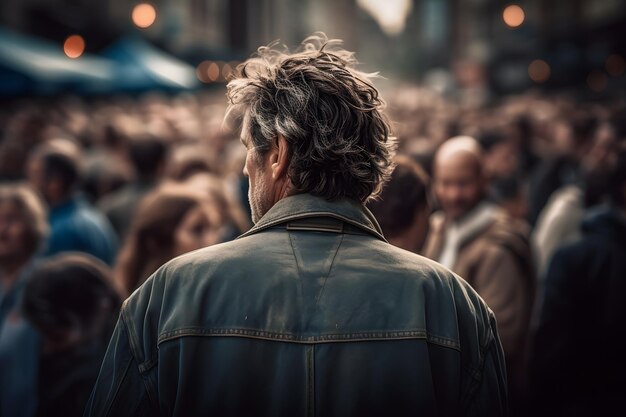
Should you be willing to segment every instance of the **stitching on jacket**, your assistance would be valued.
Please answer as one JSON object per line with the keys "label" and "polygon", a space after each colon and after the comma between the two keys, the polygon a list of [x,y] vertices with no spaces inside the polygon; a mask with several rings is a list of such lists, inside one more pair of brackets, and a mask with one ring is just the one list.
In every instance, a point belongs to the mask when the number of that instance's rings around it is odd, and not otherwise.
{"label": "stitching on jacket", "polygon": [[[148,360],[146,357],[149,352],[142,352],[140,343],[132,321],[127,315],[128,314],[126,306],[126,302],[124,302],[121,312],[121,317],[126,327],[127,334],[129,335],[129,340],[131,348],[131,352],[133,359],[137,362],[139,371],[142,374],[146,372],[156,365],[157,360],[154,354]],[[138,358],[144,359],[141,363]]]}
{"label": "stitching on jacket", "polygon": [[307,385],[306,383],[307,389],[306,398],[307,406],[306,408],[307,412],[306,416],[315,416],[315,345],[307,346]]}
{"label": "stitching on jacket", "polygon": [[307,344],[318,343],[356,342],[363,341],[376,341],[410,339],[422,339],[434,344],[460,351],[460,345],[458,341],[444,337],[429,334],[424,330],[400,330],[361,332],[339,333],[332,333],[310,336],[300,336],[288,333],[273,332],[251,329],[232,328],[216,329],[192,328],[182,328],[176,330],[165,332],[160,335],[157,341],[157,345],[170,340],[187,336],[232,337],[240,337],[276,341]]}
{"label": "stitching on jacket", "polygon": [[301,276],[302,274],[300,265],[298,260],[298,256],[295,249],[291,233],[287,233],[288,238],[292,251],[296,265],[296,268],[298,272],[299,278],[301,281]]}
{"label": "stitching on jacket", "polygon": [[127,304],[128,300],[123,303],[120,315],[125,326],[128,335],[131,348],[131,352],[134,358],[137,363],[141,363],[140,359],[145,359],[144,357],[140,356],[141,352],[140,342],[139,342],[137,334],[135,331],[133,321],[128,317]]}
{"label": "stitching on jacket", "polygon": [[467,371],[473,379],[473,383],[468,388],[468,398],[472,398],[478,389],[483,378],[483,374],[486,356],[494,340],[494,337],[492,331],[491,323],[492,319],[495,320],[493,313],[490,313],[489,327],[485,335],[485,339],[481,345],[479,350],[480,354],[479,360],[475,367],[466,367]]}
{"label": "stitching on jacket", "polygon": [[332,271],[334,264],[336,258],[344,238],[344,234],[341,234],[334,253],[328,272],[323,282],[322,287],[319,292],[316,298],[316,306],[318,305],[321,298],[325,290],[326,284],[329,277]]}
{"label": "stitching on jacket", "polygon": [[[136,361],[131,351],[131,358],[126,365],[123,373],[122,377],[118,379],[115,390],[113,395],[108,397],[108,404],[106,404],[104,416],[108,416],[110,412],[113,405],[113,401],[117,396],[120,390],[122,383],[126,377],[132,363]],[[125,330],[128,334],[128,330],[124,323]]]}

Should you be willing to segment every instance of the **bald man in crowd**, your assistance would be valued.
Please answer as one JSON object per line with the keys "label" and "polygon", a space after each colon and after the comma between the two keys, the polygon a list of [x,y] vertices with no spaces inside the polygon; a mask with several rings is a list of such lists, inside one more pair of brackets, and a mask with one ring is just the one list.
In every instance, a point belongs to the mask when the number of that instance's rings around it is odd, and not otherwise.
{"label": "bald man in crowd", "polygon": [[515,220],[504,211],[486,199],[487,182],[483,169],[483,159],[481,147],[474,138],[465,136],[449,139],[440,147],[435,157],[433,172],[433,189],[442,210],[431,215],[431,230],[426,243],[424,254],[450,268],[466,280],[481,296],[495,313],[499,331],[507,362],[511,400],[518,396],[523,385],[523,355],[528,329],[534,291],[534,274],[528,237],[528,227],[519,220]]}

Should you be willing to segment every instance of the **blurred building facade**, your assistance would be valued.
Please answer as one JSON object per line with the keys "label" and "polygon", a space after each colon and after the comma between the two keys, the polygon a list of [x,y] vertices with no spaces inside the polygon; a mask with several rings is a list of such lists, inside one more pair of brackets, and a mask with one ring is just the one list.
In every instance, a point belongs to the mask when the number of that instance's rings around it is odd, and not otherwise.
{"label": "blurred building facade", "polygon": [[[244,58],[260,45],[278,39],[292,46],[314,31],[324,31],[331,37],[343,38],[348,48],[356,51],[365,68],[380,70],[388,76],[414,81],[435,79],[444,84],[450,80],[462,88],[472,88],[476,85],[484,86],[497,93],[520,91],[537,84],[549,90],[588,85],[596,94],[624,88],[623,63],[626,56],[626,45],[621,40],[626,38],[626,2],[619,0],[521,0],[516,2],[524,11],[523,23],[513,29],[503,22],[503,11],[509,3],[498,0],[321,0],[157,0],[151,1],[158,13],[154,26],[141,30],[134,27],[129,17],[133,7],[139,3],[122,0],[10,0],[0,3],[0,25],[61,43],[69,34],[78,33],[85,37],[88,51],[97,52],[124,35],[131,33],[139,34],[172,53],[196,62],[213,50]],[[544,70],[536,82],[529,75],[529,65],[539,59],[539,70]],[[395,31],[384,24],[391,21],[401,26]],[[607,59],[617,56],[611,69]]]}

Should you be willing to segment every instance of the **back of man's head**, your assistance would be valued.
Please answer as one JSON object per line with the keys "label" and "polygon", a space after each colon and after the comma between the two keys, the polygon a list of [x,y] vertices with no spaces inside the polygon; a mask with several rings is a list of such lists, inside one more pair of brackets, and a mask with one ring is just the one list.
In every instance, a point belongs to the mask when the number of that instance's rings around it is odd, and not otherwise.
{"label": "back of man's head", "polygon": [[377,195],[392,169],[393,142],[389,137],[389,125],[382,112],[384,102],[366,74],[354,69],[356,61],[352,53],[341,48],[339,40],[329,40],[321,33],[306,39],[295,53],[291,54],[285,49],[279,49],[276,44],[260,48],[257,55],[239,66],[235,77],[228,85],[229,115],[238,114],[246,118],[252,146],[263,153],[275,146],[279,134],[287,140],[290,158],[288,174],[294,193],[310,193],[330,200],[345,197],[365,202],[371,197]]}
{"label": "back of man's head", "polygon": [[482,132],[478,135],[477,140],[481,147],[484,152],[489,153],[493,148],[505,143],[506,139],[505,135],[501,131],[494,129],[490,129]]}
{"label": "back of man's head", "polygon": [[168,150],[167,145],[163,139],[153,135],[145,135],[130,139],[130,147],[129,152],[131,161],[135,169],[136,173],[140,179],[155,179],[159,174],[164,166]]}
{"label": "back of man's head", "polygon": [[586,110],[580,110],[572,114],[569,120],[572,131],[573,143],[574,147],[580,152],[586,152],[592,144],[595,131],[596,131],[599,125],[598,119]]}
{"label": "back of man's head", "polygon": [[36,148],[31,157],[31,161],[38,161],[40,164],[44,181],[56,181],[59,185],[59,192],[65,196],[70,195],[79,185],[82,175],[81,152],[77,145],[70,141],[65,139],[56,139],[45,143]]}
{"label": "back of man's head", "polygon": [[77,342],[101,335],[103,331],[109,334],[122,301],[119,292],[114,286],[110,270],[104,263],[86,254],[67,252],[48,259],[37,266],[32,273],[24,293],[23,308],[26,316],[41,332],[48,342],[60,348],[68,348],[71,342]]}
{"label": "back of man's head", "polygon": [[429,177],[421,167],[409,157],[399,155],[395,160],[396,166],[389,181],[384,187],[379,199],[369,203],[368,206],[379,222],[385,236],[392,239],[409,229],[417,215],[428,216],[430,209],[428,199],[428,189]]}

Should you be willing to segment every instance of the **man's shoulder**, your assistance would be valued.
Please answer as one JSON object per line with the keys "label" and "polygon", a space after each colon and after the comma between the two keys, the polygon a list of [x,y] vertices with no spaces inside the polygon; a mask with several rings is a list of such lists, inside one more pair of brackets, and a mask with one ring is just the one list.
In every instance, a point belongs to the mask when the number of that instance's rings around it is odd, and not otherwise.
{"label": "man's shoulder", "polygon": [[430,227],[432,232],[440,233],[445,224],[445,214],[440,210],[436,211],[430,215],[429,220]]}
{"label": "man's shoulder", "polygon": [[493,220],[490,225],[477,234],[466,243],[476,247],[481,247],[483,251],[491,253],[507,253],[511,252],[519,256],[525,257],[530,256],[530,226],[524,220],[515,218],[502,209],[498,208],[494,211]]}
{"label": "man's shoulder", "polygon": [[[166,263],[161,269],[161,273],[155,275],[157,279],[167,279],[174,280],[201,275],[205,278],[210,278],[216,273],[232,270],[238,274],[244,274],[250,272],[260,272],[265,267],[285,268],[285,261],[292,261],[295,268],[297,261],[293,259],[288,234],[280,231],[265,231],[260,233],[204,248],[182,255]],[[371,261],[373,266],[385,265],[390,275],[403,275],[407,278],[416,280],[433,279],[445,282],[455,282],[460,278],[451,271],[433,260],[376,239],[372,239],[365,242],[353,243],[359,247],[359,251],[350,251],[335,260],[335,267],[340,268],[346,263],[351,262],[353,255]]]}
{"label": "man's shoulder", "polygon": [[[165,285],[166,281],[170,283],[193,280],[199,285],[206,280],[234,279],[234,275],[241,276],[258,275],[270,270],[277,271],[287,268],[297,268],[297,261],[293,258],[287,233],[279,231],[266,231],[197,250],[180,256],[163,265],[146,283],[150,285]],[[431,259],[400,248],[378,239],[373,239],[357,243],[358,250],[353,251],[349,250],[344,255],[336,257],[334,268],[341,270],[345,264],[354,261],[352,253],[360,259],[366,259],[371,262],[372,276],[377,270],[387,272],[380,278],[387,279],[409,280],[421,286],[434,287],[443,286],[448,288],[469,291],[467,295],[472,298],[475,293],[465,281],[449,269]]]}
{"label": "man's shoulder", "polygon": [[125,186],[103,197],[97,204],[97,208],[108,215],[109,213],[118,211],[124,208],[132,202],[135,195],[129,187]]}
{"label": "man's shoulder", "polygon": [[[250,321],[239,323],[249,310],[260,309],[256,317],[265,317],[269,311],[285,311],[280,320],[272,320],[272,327],[283,320],[279,330],[301,335],[305,333],[293,319],[307,314],[305,295],[300,285],[298,265],[291,250],[287,233],[278,230],[263,232],[195,251],[172,260],[163,266],[151,277],[125,302],[123,314],[131,323],[141,323],[142,336],[138,339],[154,343],[179,331],[192,331],[223,328],[222,318],[228,317],[228,327],[251,326]],[[377,305],[380,310],[350,318],[346,325],[352,330],[369,328],[379,321],[381,314],[401,326],[408,322],[414,323],[411,329],[422,329],[431,337],[440,336],[453,341],[459,346],[473,334],[486,340],[492,314],[480,297],[465,281],[443,266],[429,259],[393,246],[381,240],[347,237],[348,243],[345,253],[335,256],[332,274],[324,283],[324,296],[317,301],[317,308],[323,310],[324,314],[311,313],[314,321],[329,315],[336,318],[345,314],[345,310],[361,310],[364,301]],[[395,300],[393,306],[386,304],[390,298]],[[151,348],[147,344],[141,352]]]}
{"label": "man's shoulder", "polygon": [[280,238],[274,233],[270,231],[266,231],[262,233],[238,238],[231,241],[221,243],[206,247],[184,254],[173,259],[165,265],[169,272],[174,275],[179,272],[186,272],[188,268],[195,268],[203,266],[209,268],[221,268],[234,266],[240,269],[248,265],[267,262],[271,262],[269,255],[280,250],[278,242]]}
{"label": "man's shoulder", "polygon": [[248,268],[258,268],[259,265],[271,263],[270,253],[279,249],[275,246],[275,238],[267,233],[238,238],[234,240],[202,248],[179,256],[165,263],[146,280],[144,284],[129,297],[129,301],[136,303],[145,298],[143,287],[150,287],[149,294],[153,298],[163,294],[167,286],[170,290],[173,285],[199,285],[205,281],[220,277],[220,273],[231,276],[235,274],[245,274]]}
{"label": "man's shoulder", "polygon": [[[353,271],[354,264],[361,264],[364,258],[372,264],[357,274],[361,276],[366,275],[371,280],[383,280],[387,289],[397,286],[423,292],[430,302],[436,300],[443,304],[453,304],[462,309],[466,307],[470,310],[477,312],[484,311],[486,318],[489,313],[488,308],[481,298],[464,279],[446,267],[426,257],[400,248],[378,239],[369,239],[362,241],[355,239],[351,244],[362,245],[356,252],[358,259],[351,259],[351,250],[335,258],[335,279],[349,279],[348,271]],[[248,282],[252,279],[256,282],[258,276],[266,274],[288,276],[296,271],[297,262],[291,258],[292,253],[286,249],[289,241],[286,233],[280,231],[270,232],[260,233],[195,251],[177,258],[166,265],[165,269],[170,280],[185,280],[191,277],[201,277],[205,280],[214,280],[216,284],[224,280],[232,281],[241,278]]]}

